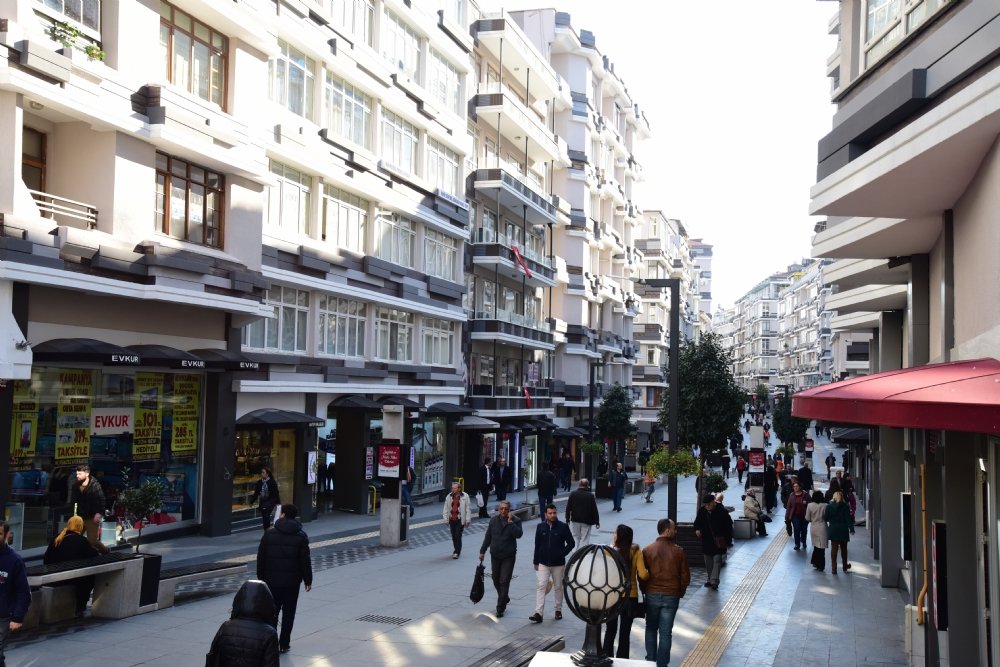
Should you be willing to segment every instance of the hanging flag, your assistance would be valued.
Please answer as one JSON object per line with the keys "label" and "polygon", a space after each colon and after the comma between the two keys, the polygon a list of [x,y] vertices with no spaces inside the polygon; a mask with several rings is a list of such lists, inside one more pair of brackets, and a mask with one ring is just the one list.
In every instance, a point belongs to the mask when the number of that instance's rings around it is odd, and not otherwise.
{"label": "hanging flag", "polygon": [[528,390],[527,386],[522,387],[524,395],[526,399],[526,405],[527,409],[532,409],[532,400]]}
{"label": "hanging flag", "polygon": [[516,245],[512,245],[511,247],[519,264],[524,271],[528,278],[532,278],[532,274],[528,268],[523,260],[518,248]]}

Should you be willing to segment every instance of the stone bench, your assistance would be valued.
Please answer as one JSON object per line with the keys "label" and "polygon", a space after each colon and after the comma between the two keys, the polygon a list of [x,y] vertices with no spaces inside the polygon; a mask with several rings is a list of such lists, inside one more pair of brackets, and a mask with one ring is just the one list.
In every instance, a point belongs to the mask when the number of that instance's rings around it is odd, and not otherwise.
{"label": "stone bench", "polygon": [[538,517],[540,512],[538,504],[536,503],[517,502],[511,501],[511,510],[514,515],[515,516],[522,521],[530,520]]}
{"label": "stone bench", "polygon": [[188,582],[225,576],[243,574],[247,572],[247,567],[246,563],[228,562],[224,561],[206,563],[183,567],[161,570],[159,578],[159,584],[156,607],[158,609],[164,609],[174,605],[176,586]]}
{"label": "stone bench", "polygon": [[526,667],[538,652],[561,652],[565,647],[565,642],[563,636],[541,636],[514,640],[471,664],[467,667]]}
{"label": "stone bench", "polygon": [[41,623],[54,623],[72,618],[75,614],[76,586],[51,586],[55,584],[87,576],[95,576],[92,610],[92,616],[117,619],[138,615],[143,563],[143,559],[131,553],[118,552],[98,556],[94,558],[70,561],[58,564],[33,566],[26,569],[28,583],[32,590],[32,603],[25,621],[26,626],[33,627]]}

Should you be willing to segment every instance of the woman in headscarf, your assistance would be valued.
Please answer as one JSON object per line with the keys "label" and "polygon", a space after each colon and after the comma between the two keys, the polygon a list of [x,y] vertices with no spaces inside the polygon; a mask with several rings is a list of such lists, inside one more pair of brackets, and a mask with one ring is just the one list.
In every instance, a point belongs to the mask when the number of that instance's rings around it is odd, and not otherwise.
{"label": "woman in headscarf", "polygon": [[[84,532],[84,526],[83,519],[78,516],[73,516],[68,519],[67,525],[50,543],[43,557],[43,562],[47,565],[82,559],[97,557],[99,553],[97,549],[91,545]],[[95,584],[95,577],[91,575],[66,581],[64,585],[76,585],[77,594],[76,609],[76,616],[81,617],[85,610]]]}

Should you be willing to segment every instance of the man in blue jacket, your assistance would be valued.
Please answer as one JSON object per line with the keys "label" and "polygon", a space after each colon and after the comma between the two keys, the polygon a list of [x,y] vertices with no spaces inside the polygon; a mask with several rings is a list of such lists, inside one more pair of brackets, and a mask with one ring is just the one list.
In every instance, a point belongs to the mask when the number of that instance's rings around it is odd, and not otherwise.
{"label": "man in blue jacket", "polygon": [[18,630],[22,624],[31,602],[31,597],[24,564],[21,558],[7,543],[13,534],[7,521],[0,521],[0,667],[5,667],[4,651],[10,632]]}
{"label": "man in blue jacket", "polygon": [[536,597],[536,613],[528,619],[538,624],[543,621],[547,583],[552,579],[555,593],[555,620],[562,620],[563,588],[563,578],[566,557],[573,549],[575,542],[568,525],[559,521],[556,506],[548,503],[545,512],[545,521],[540,523],[536,529],[534,555],[533,559],[537,582]]}

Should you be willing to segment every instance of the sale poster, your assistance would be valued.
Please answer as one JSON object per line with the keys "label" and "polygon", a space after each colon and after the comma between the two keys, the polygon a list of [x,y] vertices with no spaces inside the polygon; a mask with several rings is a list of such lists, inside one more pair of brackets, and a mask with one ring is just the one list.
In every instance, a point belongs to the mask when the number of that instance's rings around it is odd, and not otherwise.
{"label": "sale poster", "polygon": [[189,453],[193,455],[197,448],[198,417],[200,401],[200,376],[189,374],[175,374],[173,378],[173,409],[172,420],[171,449],[173,453]]}
{"label": "sale poster", "polygon": [[400,464],[401,454],[400,447],[396,446],[383,445],[378,448],[378,477],[398,478],[400,474]]}
{"label": "sale poster", "polygon": [[73,465],[87,462],[90,452],[90,416],[93,397],[93,372],[89,370],[69,369],[59,369],[56,441],[55,446],[55,459],[59,465]]}
{"label": "sale poster", "polygon": [[749,472],[754,473],[762,473],[765,471],[766,455],[765,451],[754,450],[749,451]]}
{"label": "sale poster", "polygon": [[162,431],[162,412],[163,378],[162,374],[146,373],[137,373],[135,385],[135,422],[133,442],[133,460],[138,461],[160,459]]}
{"label": "sale poster", "polygon": [[32,459],[35,455],[35,447],[37,439],[38,413],[38,392],[40,381],[38,375],[33,375],[32,379],[14,381],[13,386],[14,397],[12,422],[11,451],[12,465],[19,465],[23,463],[17,459]]}

